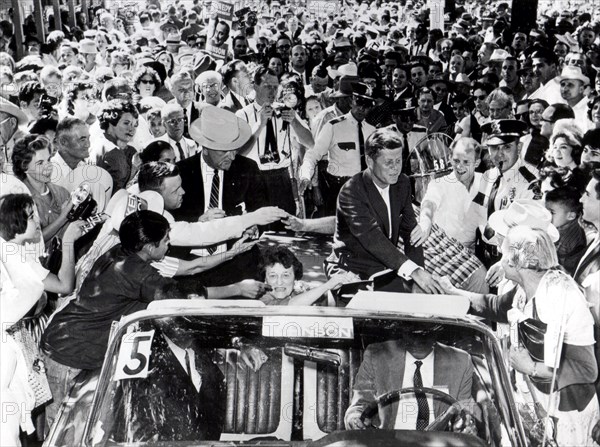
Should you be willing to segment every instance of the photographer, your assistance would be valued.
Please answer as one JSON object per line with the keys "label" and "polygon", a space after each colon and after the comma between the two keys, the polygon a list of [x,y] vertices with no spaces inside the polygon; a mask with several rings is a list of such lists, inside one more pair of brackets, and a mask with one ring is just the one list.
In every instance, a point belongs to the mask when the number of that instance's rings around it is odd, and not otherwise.
{"label": "photographer", "polygon": [[291,214],[296,215],[296,209],[289,170],[292,152],[291,141],[296,138],[299,143],[307,147],[312,147],[313,143],[312,135],[307,125],[302,121],[294,110],[286,108],[277,113],[274,103],[277,96],[279,81],[276,74],[272,70],[262,67],[255,72],[254,81],[256,96],[256,101],[235,113],[250,124],[253,132],[252,136],[248,143],[241,149],[240,153],[255,161],[258,165],[266,188],[268,204],[276,206]]}

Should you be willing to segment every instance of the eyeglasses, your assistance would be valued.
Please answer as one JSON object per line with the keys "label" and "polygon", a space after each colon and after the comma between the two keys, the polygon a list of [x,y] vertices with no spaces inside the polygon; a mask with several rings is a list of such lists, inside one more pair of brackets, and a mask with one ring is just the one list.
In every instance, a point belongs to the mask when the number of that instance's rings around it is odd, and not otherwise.
{"label": "eyeglasses", "polygon": [[478,100],[482,101],[486,99],[487,97],[487,95],[478,95],[473,97],[477,100]]}
{"label": "eyeglasses", "polygon": [[219,83],[217,82],[213,82],[215,83],[202,83],[201,86],[204,89],[215,89],[219,87]]}
{"label": "eyeglasses", "polygon": [[277,47],[278,49],[282,49],[289,50],[291,47],[291,45],[287,44],[283,45],[278,45]]}
{"label": "eyeglasses", "polygon": [[266,48],[266,44],[256,44],[256,47],[257,49],[262,48]]}
{"label": "eyeglasses", "polygon": [[166,120],[166,123],[173,125],[180,124],[184,122],[184,118],[171,118],[173,119]]}
{"label": "eyeglasses", "polygon": [[155,83],[153,82],[155,81],[146,79],[142,79],[138,82],[140,82],[140,84],[146,84],[151,85]]}

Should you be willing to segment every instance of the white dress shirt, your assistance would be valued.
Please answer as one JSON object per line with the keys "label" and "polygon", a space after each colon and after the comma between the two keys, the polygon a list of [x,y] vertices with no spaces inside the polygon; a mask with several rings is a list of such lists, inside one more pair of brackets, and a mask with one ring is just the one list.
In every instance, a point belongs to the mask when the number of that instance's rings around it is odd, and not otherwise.
{"label": "white dress shirt", "polygon": [[[163,335],[165,338],[169,347],[179,362],[190,377],[195,388],[199,393],[202,383],[202,379],[196,368],[195,361],[195,354],[194,350],[190,348],[184,349],[178,346],[172,341],[167,337]],[[189,366],[186,360],[186,353],[188,354],[189,362]]]}
{"label": "white dress shirt", "polygon": [[[394,429],[415,430],[417,422],[418,410],[417,400],[415,394],[403,394],[400,399],[397,416]],[[434,377],[434,349],[428,356],[420,360],[422,364],[420,369],[423,387],[433,387]],[[416,369],[416,363],[417,359],[408,352],[406,352],[404,370],[404,374],[401,387],[405,388],[414,386],[414,376]],[[431,423],[435,418],[433,410],[433,398],[430,394],[426,394],[429,408],[430,415],[429,419]]]}

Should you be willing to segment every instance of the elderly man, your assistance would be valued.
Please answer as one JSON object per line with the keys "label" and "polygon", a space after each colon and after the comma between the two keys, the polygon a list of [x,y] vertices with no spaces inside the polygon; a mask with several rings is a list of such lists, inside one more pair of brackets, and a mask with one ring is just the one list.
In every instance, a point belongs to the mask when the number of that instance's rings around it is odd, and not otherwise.
{"label": "elderly man", "polygon": [[[245,121],[226,110],[212,106],[207,106],[199,119],[192,124],[191,133],[202,147],[201,152],[179,163],[183,189],[187,192],[180,208],[173,212],[176,220],[197,221],[208,221],[255,211],[267,204],[263,185],[258,167],[254,161],[237,154],[237,148],[245,143],[251,134],[249,126]],[[202,275],[201,282],[211,285],[219,285],[249,278],[254,278],[258,267],[258,251],[254,249],[210,271],[205,279]],[[201,255],[216,255],[226,252],[232,245],[220,244],[204,250]],[[228,135],[237,135],[233,141]]]}
{"label": "elderly man", "polygon": [[175,152],[175,157],[178,162],[194,155],[198,150],[196,143],[191,139],[184,137],[185,116],[183,108],[178,104],[173,104],[169,103],[162,108],[161,112],[161,116],[163,124],[166,130],[165,134],[155,140],[165,141],[170,144]]}
{"label": "elderly man", "polygon": [[447,126],[447,123],[444,114],[434,108],[434,100],[433,91],[427,87],[422,87],[417,93],[417,124],[418,124],[426,128],[428,133],[444,132]]}
{"label": "elderly man", "polygon": [[[411,290],[411,282],[427,293],[440,293],[442,289],[432,275],[423,269],[423,249],[414,245],[414,241],[421,237],[422,233],[417,223],[411,201],[411,190],[409,178],[401,174],[402,168],[403,144],[401,139],[392,129],[378,129],[366,141],[367,169],[353,176],[342,188],[339,195],[336,213],[336,226],[333,251],[342,269],[353,272],[365,280],[375,273],[389,268],[397,273],[380,289],[384,291],[406,292]],[[399,250],[398,243],[400,236],[404,242],[404,254]]]}
{"label": "elderly man", "polygon": [[202,97],[202,101],[198,108],[201,109],[203,104],[208,104],[218,106],[221,100],[222,80],[221,74],[215,71],[209,70],[203,72],[197,77],[195,82],[201,93]]}
{"label": "elderly man", "polygon": [[590,81],[588,77],[583,74],[580,67],[572,66],[565,66],[563,69],[559,78],[560,86],[560,93],[563,100],[572,108],[575,115],[575,119],[584,127],[584,123],[588,123],[588,100],[585,94],[585,88],[589,85]]}
{"label": "elderly man", "polygon": [[171,76],[171,92],[175,98],[168,102],[179,104],[184,111],[184,134],[186,138],[190,138],[189,131],[189,127],[192,122],[200,116],[200,112],[197,106],[193,103],[194,87],[194,81],[191,76],[187,71],[181,71]]}
{"label": "elderly man", "polygon": [[[6,99],[0,96],[0,147],[8,149],[11,149],[17,139],[24,135],[22,131],[19,130],[19,126],[23,126],[27,124],[28,118],[26,114],[14,104]],[[4,153],[4,157],[8,154]]]}

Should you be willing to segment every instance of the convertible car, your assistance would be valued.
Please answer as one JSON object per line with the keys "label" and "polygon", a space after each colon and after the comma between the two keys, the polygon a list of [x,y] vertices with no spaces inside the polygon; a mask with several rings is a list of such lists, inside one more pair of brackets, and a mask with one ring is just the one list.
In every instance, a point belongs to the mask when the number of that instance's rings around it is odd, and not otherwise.
{"label": "convertible car", "polygon": [[[361,292],[346,308],[265,306],[254,301],[226,302],[164,300],[114,323],[102,371],[83,373],[63,404],[44,446],[190,446],[194,445],[335,446],[527,446],[526,435],[512,394],[508,371],[498,341],[491,330],[476,318],[465,315],[469,304],[459,297]],[[364,430],[346,429],[345,413],[353,401],[354,385],[367,348],[372,344],[404,339],[412,333],[428,333],[435,330],[437,343],[460,349],[473,366],[470,405],[459,402],[450,394],[451,389],[437,386],[417,388],[411,383],[397,389],[388,389],[363,406],[361,418],[370,425]],[[384,428],[376,422],[388,406],[415,395],[415,391],[427,395],[438,409],[425,430]],[[466,414],[472,415],[475,431],[458,430]],[[375,373],[393,375],[398,368],[391,360],[388,365]]]}

